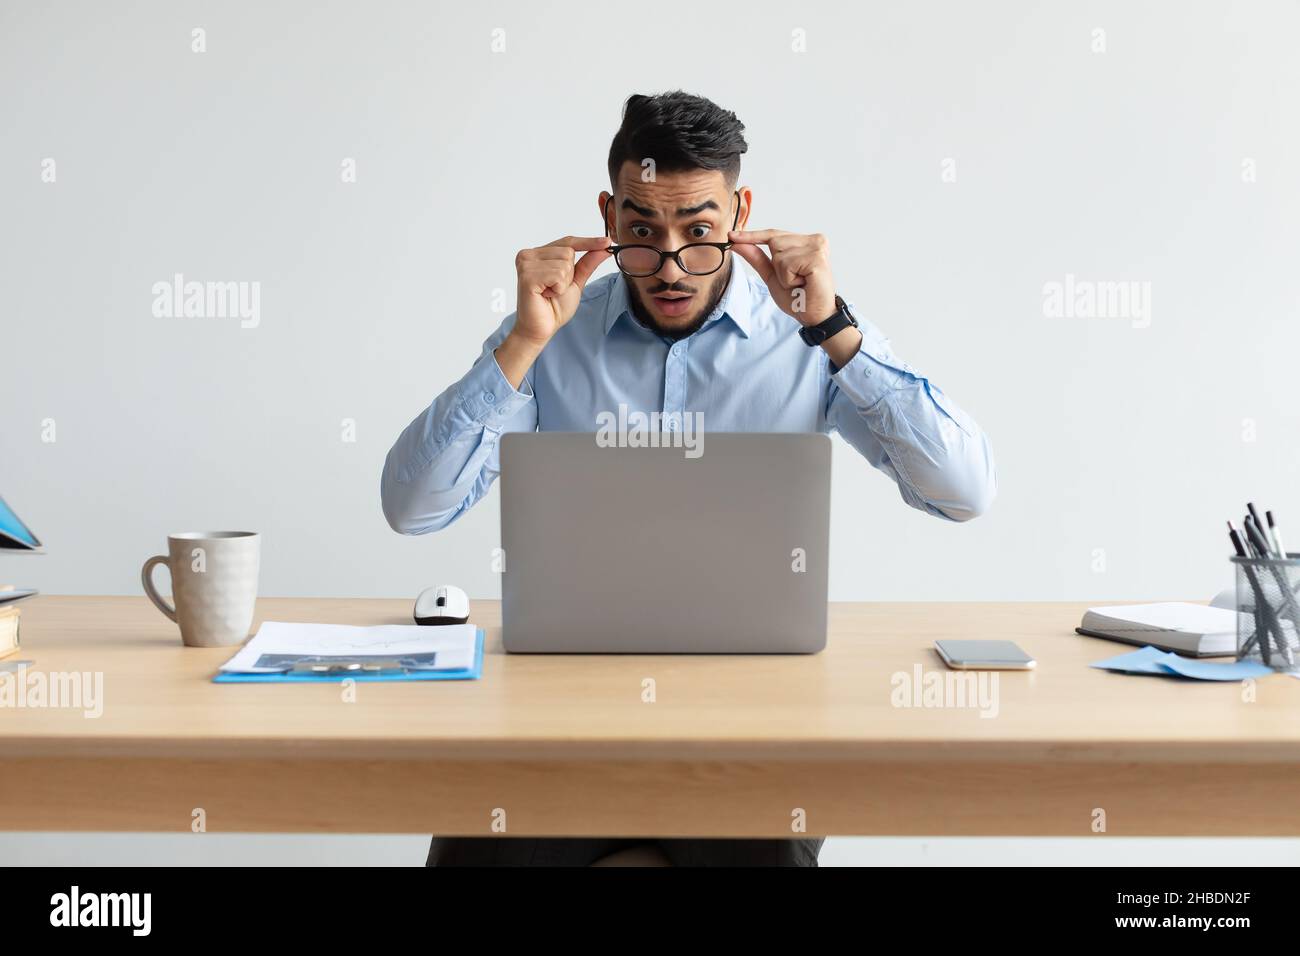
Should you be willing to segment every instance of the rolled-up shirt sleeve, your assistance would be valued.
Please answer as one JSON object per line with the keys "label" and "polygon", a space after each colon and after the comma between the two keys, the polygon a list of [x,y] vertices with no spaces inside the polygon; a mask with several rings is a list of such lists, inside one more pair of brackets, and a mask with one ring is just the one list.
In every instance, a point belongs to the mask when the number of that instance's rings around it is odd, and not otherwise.
{"label": "rolled-up shirt sleeve", "polygon": [[404,429],[386,457],[381,479],[382,509],[391,528],[405,534],[423,534],[447,527],[483,496],[499,474],[499,437],[508,432],[537,430],[538,414],[529,370],[518,390],[509,384],[493,354],[513,325],[513,313],[484,343],[481,355],[466,375],[444,391]]}
{"label": "rolled-up shirt sleeve", "polygon": [[904,500],[911,506],[946,519],[964,522],[987,511],[996,493],[996,477],[991,442],[975,421],[938,387],[894,354],[885,336],[871,323],[861,319],[862,347],[847,364],[835,371],[827,360],[827,422],[875,467],[894,479]]}

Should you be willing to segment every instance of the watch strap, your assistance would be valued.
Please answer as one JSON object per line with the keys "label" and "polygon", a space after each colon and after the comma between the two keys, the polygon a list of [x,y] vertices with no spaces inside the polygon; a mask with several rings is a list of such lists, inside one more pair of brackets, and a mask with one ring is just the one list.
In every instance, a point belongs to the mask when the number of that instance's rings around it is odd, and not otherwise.
{"label": "watch strap", "polygon": [[858,323],[851,313],[846,302],[837,294],[835,300],[837,311],[824,321],[814,326],[807,326],[800,328],[799,333],[802,340],[809,346],[818,346],[844,329],[850,327],[858,327]]}

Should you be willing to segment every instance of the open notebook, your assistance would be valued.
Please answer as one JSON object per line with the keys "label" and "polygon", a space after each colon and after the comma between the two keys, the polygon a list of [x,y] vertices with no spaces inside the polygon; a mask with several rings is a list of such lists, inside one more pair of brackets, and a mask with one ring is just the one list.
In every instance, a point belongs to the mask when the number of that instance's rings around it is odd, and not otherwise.
{"label": "open notebook", "polygon": [[1237,613],[1225,608],[1180,602],[1091,608],[1086,611],[1077,633],[1142,646],[1148,645],[1189,656],[1200,657],[1236,655]]}

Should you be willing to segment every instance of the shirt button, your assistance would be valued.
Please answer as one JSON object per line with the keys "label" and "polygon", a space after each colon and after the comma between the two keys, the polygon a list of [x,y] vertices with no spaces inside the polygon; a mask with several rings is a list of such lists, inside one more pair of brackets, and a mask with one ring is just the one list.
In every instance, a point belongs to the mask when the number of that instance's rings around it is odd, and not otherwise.
{"label": "shirt button", "polygon": [[683,347],[679,344],[673,346],[671,351],[673,355],[678,356],[682,355],[682,349]]}
{"label": "shirt button", "polygon": [[677,431],[677,422],[675,418],[669,418],[666,426],[669,431]]}
{"label": "shirt button", "polygon": [[485,392],[483,395],[483,399],[486,403],[491,404],[495,402],[495,395],[490,392]]}

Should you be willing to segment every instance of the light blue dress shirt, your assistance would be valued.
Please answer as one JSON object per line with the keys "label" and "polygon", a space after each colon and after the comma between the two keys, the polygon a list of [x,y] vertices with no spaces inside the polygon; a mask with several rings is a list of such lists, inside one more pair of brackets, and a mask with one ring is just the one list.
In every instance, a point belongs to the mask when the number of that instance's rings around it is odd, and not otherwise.
{"label": "light blue dress shirt", "polygon": [[732,275],[719,305],[695,334],[674,343],[644,328],[629,311],[627,285],[619,272],[588,283],[574,318],[555,334],[516,391],[502,374],[493,353],[514,325],[514,313],[485,341],[481,355],[466,375],[446,390],[403,431],[386,458],[381,485],[383,511],[390,525],[399,532],[417,535],[446,527],[484,496],[499,473],[499,440],[507,432],[542,430],[598,432],[601,413],[658,413],[664,429],[680,428],[685,412],[703,413],[685,421],[702,421],[704,432],[839,432],[871,465],[893,479],[907,504],[942,518],[963,522],[987,510],[996,492],[995,468],[990,443],[977,424],[934,384],[897,357],[880,331],[859,316],[864,343],[851,361],[833,373],[825,350],[802,343],[796,321],[778,308],[756,274],[733,259]]}

